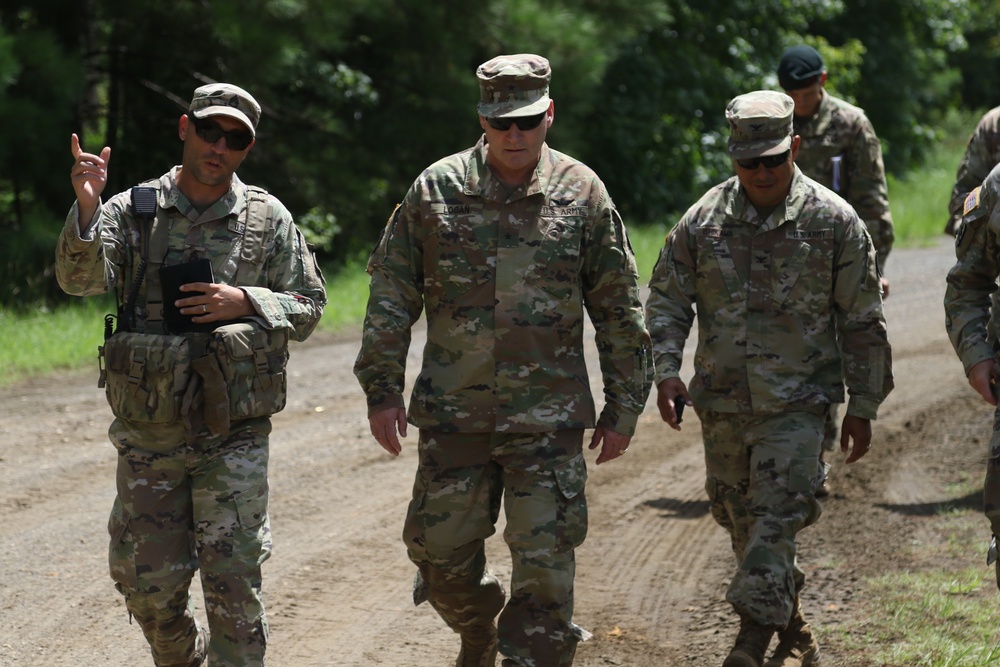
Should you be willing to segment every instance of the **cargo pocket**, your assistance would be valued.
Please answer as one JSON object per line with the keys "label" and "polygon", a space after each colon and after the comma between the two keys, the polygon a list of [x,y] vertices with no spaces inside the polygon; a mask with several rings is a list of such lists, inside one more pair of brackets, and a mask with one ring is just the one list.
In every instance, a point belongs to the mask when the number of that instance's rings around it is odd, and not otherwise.
{"label": "cargo pocket", "polygon": [[403,540],[409,551],[411,560],[425,561],[427,557],[426,544],[426,532],[421,511],[425,504],[427,493],[427,483],[423,476],[418,472],[404,523],[403,534]]}
{"label": "cargo pocket", "polygon": [[111,578],[124,589],[130,591],[138,591],[138,581],[135,564],[135,554],[130,525],[130,517],[120,500],[116,497],[108,523],[108,530],[110,538],[109,553],[109,566]]}
{"label": "cargo pocket", "polygon": [[826,466],[820,462],[818,457],[809,457],[793,460],[790,465],[789,472],[789,493],[802,494],[809,500],[811,506],[804,520],[803,527],[811,525],[819,518],[822,508],[815,496],[815,492],[822,484],[825,477]]}
{"label": "cargo pocket", "polygon": [[557,513],[557,525],[556,548],[560,551],[569,551],[579,546],[585,539],[588,527],[588,512],[584,493],[587,477],[586,463],[582,452],[553,470],[559,493]]}
{"label": "cargo pocket", "polygon": [[806,458],[793,460],[790,464],[789,473],[789,491],[793,493],[811,493],[821,485],[823,480],[823,467],[820,463],[818,457],[810,457]]}
{"label": "cargo pocket", "polygon": [[244,544],[240,545],[237,539],[237,548],[243,552],[242,562],[247,563],[255,562],[258,566],[270,556],[271,548],[271,539],[268,518],[268,504],[269,490],[266,482],[260,485],[247,490],[237,495],[235,499],[238,520],[242,531]]}
{"label": "cargo pocket", "polygon": [[167,423],[177,421],[181,416],[181,408],[185,391],[191,378],[191,347],[187,337],[121,332],[108,339],[103,346],[107,373],[106,396],[113,413],[117,418],[143,423]]}
{"label": "cargo pocket", "polygon": [[267,330],[253,324],[243,322],[220,327],[213,331],[213,348],[218,359],[225,385],[221,389],[227,393],[229,398],[229,415],[232,420],[237,420],[269,416],[285,408],[287,393],[288,332],[283,329]]}

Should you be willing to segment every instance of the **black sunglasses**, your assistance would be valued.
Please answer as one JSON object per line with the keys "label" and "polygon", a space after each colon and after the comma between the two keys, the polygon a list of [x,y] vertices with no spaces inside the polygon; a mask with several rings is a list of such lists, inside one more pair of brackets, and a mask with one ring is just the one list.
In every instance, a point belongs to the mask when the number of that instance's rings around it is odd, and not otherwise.
{"label": "black sunglasses", "polygon": [[224,137],[227,148],[236,151],[243,151],[253,142],[253,135],[247,131],[238,130],[226,131],[214,122],[198,118],[188,112],[188,117],[194,126],[195,132],[200,139],[210,144],[215,144],[219,139]]}
{"label": "black sunglasses", "polygon": [[766,169],[773,169],[785,163],[790,155],[790,150],[775,155],[736,160],[737,164],[744,169],[755,170],[759,165],[763,165]]}
{"label": "black sunglasses", "polygon": [[519,130],[524,131],[531,130],[537,127],[546,116],[546,111],[540,114],[531,116],[500,118],[487,117],[486,121],[492,128],[501,131],[505,131],[509,130],[512,124],[516,124]]}

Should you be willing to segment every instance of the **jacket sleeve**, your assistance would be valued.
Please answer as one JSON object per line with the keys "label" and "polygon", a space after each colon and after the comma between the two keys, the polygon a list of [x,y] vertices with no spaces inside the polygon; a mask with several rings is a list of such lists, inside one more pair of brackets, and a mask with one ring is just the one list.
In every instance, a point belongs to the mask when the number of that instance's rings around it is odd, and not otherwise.
{"label": "jacket sleeve", "polygon": [[271,198],[271,205],[275,222],[275,237],[266,265],[266,284],[262,286],[238,286],[247,294],[255,309],[265,320],[269,328],[288,328],[295,340],[304,341],[317,326],[327,302],[323,277],[312,248],[308,244],[287,210],[277,199]]}
{"label": "jacket sleeve", "polygon": [[591,320],[596,330],[596,340],[604,386],[604,405],[597,424],[625,435],[633,435],[640,415],[648,397],[653,372],[651,346],[638,289],[638,273],[635,258],[623,221],[605,193],[596,209],[595,216],[584,250],[582,271],[583,297]]}
{"label": "jacket sleeve", "polygon": [[652,341],[656,372],[654,382],[658,384],[666,379],[679,377],[684,347],[694,321],[696,297],[694,253],[688,242],[690,232],[687,215],[674,228],[667,237],[654,268],[649,285],[650,293],[647,300],[646,309]]}
{"label": "jacket sleeve", "polygon": [[963,220],[956,237],[956,263],[948,273],[944,304],[947,331],[952,344],[963,365],[966,375],[977,363],[994,357],[994,343],[989,334],[992,296],[997,290],[997,278],[1000,273],[1000,262],[996,229],[990,224],[991,218],[996,216],[996,204],[995,185],[987,181],[983,186],[975,188],[968,196]]}
{"label": "jacket sleeve", "polygon": [[855,209],[868,230],[876,250],[879,266],[883,268],[894,243],[894,227],[888,199],[887,184],[882,153],[881,144],[867,116],[861,116],[850,149],[847,168],[850,175],[849,190],[846,197]]}
{"label": "jacket sleeve", "polygon": [[982,183],[1000,159],[1000,106],[983,115],[970,137],[962,160],[957,170],[955,183],[953,187],[949,204],[949,223],[953,230],[963,218],[965,200],[968,194]]}
{"label": "jacket sleeve", "polygon": [[[127,234],[135,233],[134,228],[130,227],[124,214],[129,202],[128,193],[121,193],[99,207],[86,232],[81,236],[78,221],[78,204],[74,202],[66,218],[56,244],[55,261],[55,271],[58,284],[66,293],[77,296],[90,296],[105,293],[117,288],[123,281],[123,275],[130,253],[130,246],[127,240]],[[118,289],[119,298],[123,295]]]}
{"label": "jacket sleeve", "polygon": [[369,415],[384,409],[404,406],[405,364],[411,340],[411,328],[423,310],[423,263],[421,242],[416,232],[420,222],[419,194],[412,187],[405,200],[391,215],[369,260],[367,270],[371,277],[369,298],[363,327],[362,344],[354,366],[354,372],[366,395]]}
{"label": "jacket sleeve", "polygon": [[884,316],[874,245],[867,231],[859,219],[853,216],[847,226],[835,257],[833,294],[835,316],[843,353],[844,375],[849,395],[847,414],[875,420],[879,406],[894,386],[891,368],[891,353]]}

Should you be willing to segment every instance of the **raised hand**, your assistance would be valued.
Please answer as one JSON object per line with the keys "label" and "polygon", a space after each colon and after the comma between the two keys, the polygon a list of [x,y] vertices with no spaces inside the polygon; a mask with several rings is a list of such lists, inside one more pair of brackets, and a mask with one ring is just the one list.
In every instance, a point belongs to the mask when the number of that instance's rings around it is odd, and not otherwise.
{"label": "raised hand", "polygon": [[107,172],[111,151],[110,147],[105,146],[99,155],[84,152],[80,145],[79,137],[74,133],[71,137],[71,153],[74,159],[74,163],[71,171],[71,181],[78,201],[80,229],[82,233],[90,222],[95,214],[107,181]]}

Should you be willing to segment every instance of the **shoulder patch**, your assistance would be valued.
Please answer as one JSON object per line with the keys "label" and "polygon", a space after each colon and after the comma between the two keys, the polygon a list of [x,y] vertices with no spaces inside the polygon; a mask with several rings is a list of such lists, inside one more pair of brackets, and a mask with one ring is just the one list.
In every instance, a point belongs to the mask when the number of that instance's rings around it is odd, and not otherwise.
{"label": "shoulder patch", "polygon": [[966,196],[963,207],[963,215],[967,215],[978,207],[980,203],[980,194],[981,186],[978,186]]}

